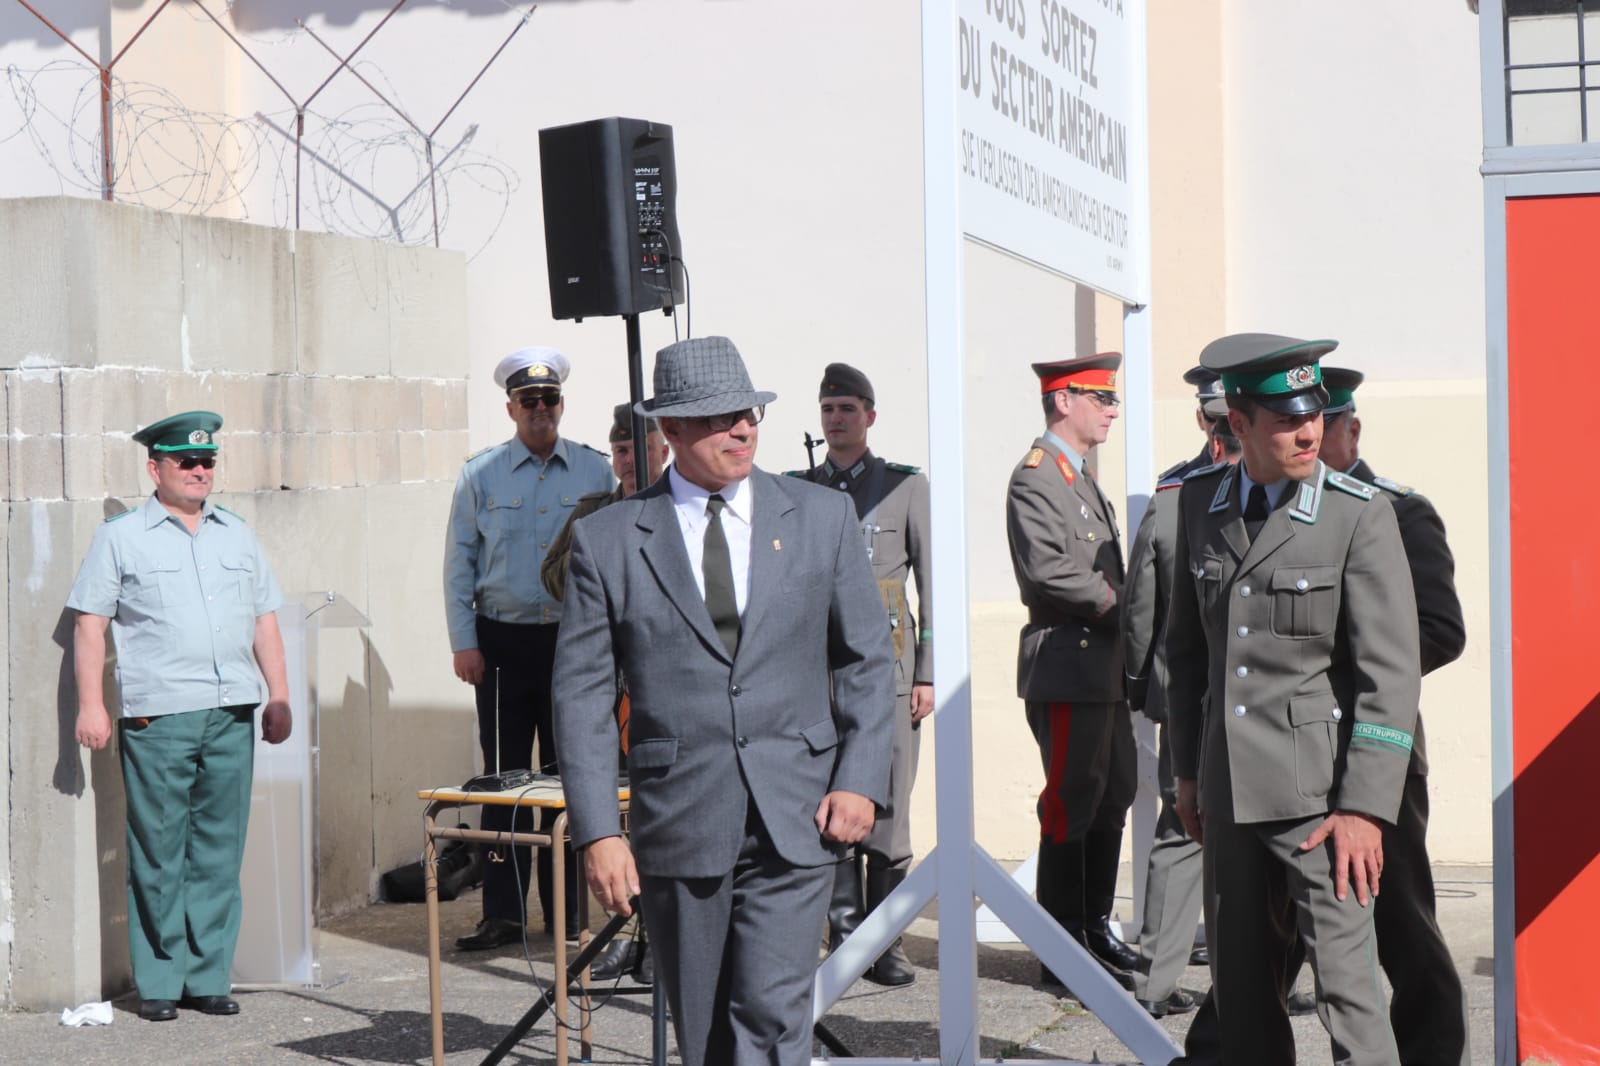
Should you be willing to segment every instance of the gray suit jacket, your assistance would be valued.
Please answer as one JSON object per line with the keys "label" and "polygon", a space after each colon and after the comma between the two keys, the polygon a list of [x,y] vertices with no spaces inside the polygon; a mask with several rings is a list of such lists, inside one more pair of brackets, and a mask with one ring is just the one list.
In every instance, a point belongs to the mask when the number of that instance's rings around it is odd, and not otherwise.
{"label": "gray suit jacket", "polygon": [[644,874],[679,878],[720,876],[732,868],[745,835],[746,795],[754,802],[780,856],[794,865],[814,866],[836,861],[842,849],[821,837],[812,818],[828,790],[858,792],[881,806],[886,801],[895,699],[893,651],[851,503],[842,493],[753,470],[753,516],[749,587],[737,657],[730,661],[695,583],[666,477],[634,497],[613,504],[575,524],[553,683],[556,732],[573,840],[577,846],[619,832],[616,780],[617,724],[612,712],[617,668],[628,678],[631,700],[629,765],[631,837],[637,865]]}

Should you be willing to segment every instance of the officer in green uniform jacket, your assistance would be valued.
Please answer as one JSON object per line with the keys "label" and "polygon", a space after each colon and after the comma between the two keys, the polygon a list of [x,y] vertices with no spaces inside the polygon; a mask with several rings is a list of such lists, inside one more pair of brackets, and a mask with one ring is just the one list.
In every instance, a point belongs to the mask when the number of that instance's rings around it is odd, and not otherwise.
{"label": "officer in green uniform jacket", "polygon": [[[1007,498],[1007,535],[1014,572],[1029,619],[1019,638],[1018,690],[1039,748],[1046,779],[1038,804],[1040,831],[1036,900],[1122,984],[1131,990],[1138,959],[1110,927],[1123,827],[1137,787],[1134,744],[1127,706],[1122,643],[1119,622],[1125,572],[1115,509],[1096,484],[1086,462],[1087,454],[1106,439],[1117,414],[1116,376],[1122,355],[1113,353],[1032,365],[1039,380],[1046,429],[1012,473]],[[1054,974],[1042,967],[1041,981],[1060,985]]]}
{"label": "officer in green uniform jacket", "polygon": [[1200,363],[1221,375],[1230,406],[1229,423],[1243,445],[1242,463],[1192,473],[1180,490],[1175,582],[1167,627],[1168,709],[1180,817],[1203,847],[1206,919],[1224,1063],[1293,1062],[1295,1041],[1284,1006],[1284,968],[1295,927],[1306,943],[1322,997],[1318,1008],[1340,1064],[1391,1066],[1399,1061],[1378,973],[1370,902],[1383,864],[1382,827],[1397,820],[1415,729],[1420,680],[1416,611],[1404,549],[1391,505],[1383,492],[1328,467],[1317,458],[1326,395],[1318,361],[1336,342],[1240,333],[1211,343]]}
{"label": "officer in green uniform jacket", "polygon": [[[1379,959],[1393,989],[1389,1014],[1403,1065],[1470,1062],[1463,987],[1437,921],[1435,888],[1426,843],[1429,803],[1422,722],[1419,716],[1398,822],[1384,828],[1384,888],[1374,910]],[[1467,642],[1463,614],[1454,583],[1454,563],[1442,519],[1432,504],[1415,490],[1376,475],[1359,453],[1361,426],[1353,394],[1365,378],[1359,371],[1327,366],[1323,372],[1330,399],[1325,412],[1320,458],[1329,466],[1384,490],[1394,509],[1411,574],[1417,606],[1422,675],[1460,658]]]}
{"label": "officer in green uniform jacket", "polygon": [[[888,805],[880,811],[870,834],[838,867],[829,910],[830,950],[835,949],[908,874],[911,863],[910,797],[920,758],[920,721],[933,710],[931,554],[928,481],[917,468],[875,457],[867,444],[868,429],[876,423],[875,392],[866,374],[842,362],[827,365],[819,389],[819,407],[828,448],[826,460],[811,470],[786,472],[851,494],[871,567],[887,612],[897,659],[896,707]],[[865,973],[866,979],[889,987],[910,984],[916,977],[898,939]],[[918,600],[917,618],[910,617],[907,578],[915,577]]]}
{"label": "officer in green uniform jacket", "polygon": [[276,745],[292,730],[284,649],[275,613],[283,597],[254,536],[241,517],[209,501],[221,416],[196,410],[166,418],[133,434],[149,451],[147,468],[156,490],[141,506],[108,519],[96,532],[66,603],[77,615],[74,634],[74,674],[78,693],[77,740],[92,751],[105,748],[112,730],[103,692],[108,627],[116,645],[116,676],[120,693],[119,742],[127,806],[128,925],[132,967],[144,1020],[171,1020],[179,1005],[209,1014],[236,1015],[239,1005],[228,996],[241,911],[240,874],[252,785],[254,709],[264,701],[262,737]]}

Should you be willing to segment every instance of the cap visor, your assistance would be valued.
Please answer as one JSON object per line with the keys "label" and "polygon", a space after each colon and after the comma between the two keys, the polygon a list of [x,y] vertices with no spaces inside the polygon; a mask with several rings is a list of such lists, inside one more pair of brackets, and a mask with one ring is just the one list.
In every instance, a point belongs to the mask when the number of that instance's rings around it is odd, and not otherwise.
{"label": "cap visor", "polygon": [[1328,395],[1325,388],[1319,385],[1314,388],[1288,394],[1252,397],[1260,406],[1277,414],[1292,415],[1315,413],[1325,408],[1328,400]]}

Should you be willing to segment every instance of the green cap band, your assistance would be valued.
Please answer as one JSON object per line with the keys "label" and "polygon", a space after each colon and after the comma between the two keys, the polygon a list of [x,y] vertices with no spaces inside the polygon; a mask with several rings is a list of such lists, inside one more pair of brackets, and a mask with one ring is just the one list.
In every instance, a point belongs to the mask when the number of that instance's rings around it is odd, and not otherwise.
{"label": "green cap band", "polygon": [[1354,388],[1344,389],[1328,388],[1329,400],[1324,410],[1334,413],[1353,405]]}
{"label": "green cap band", "polygon": [[1245,395],[1266,396],[1285,395],[1303,391],[1322,384],[1321,365],[1313,361],[1300,366],[1263,372],[1242,371],[1226,372],[1221,375],[1222,384],[1227,395]]}
{"label": "green cap band", "polygon": [[219,446],[214,443],[198,444],[185,443],[175,445],[155,444],[151,446],[151,450],[161,452],[174,452],[217,451]]}

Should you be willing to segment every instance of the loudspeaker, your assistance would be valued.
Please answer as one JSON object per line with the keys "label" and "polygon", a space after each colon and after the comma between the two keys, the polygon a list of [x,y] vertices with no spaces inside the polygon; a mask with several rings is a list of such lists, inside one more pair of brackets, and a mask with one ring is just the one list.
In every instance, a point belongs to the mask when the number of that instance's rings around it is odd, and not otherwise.
{"label": "loudspeaker", "polygon": [[626,315],[671,308],[683,299],[682,273],[670,260],[682,254],[675,214],[676,183],[671,126],[641,120],[615,117],[539,130],[546,249],[552,314],[556,319],[579,319],[591,316]]}

